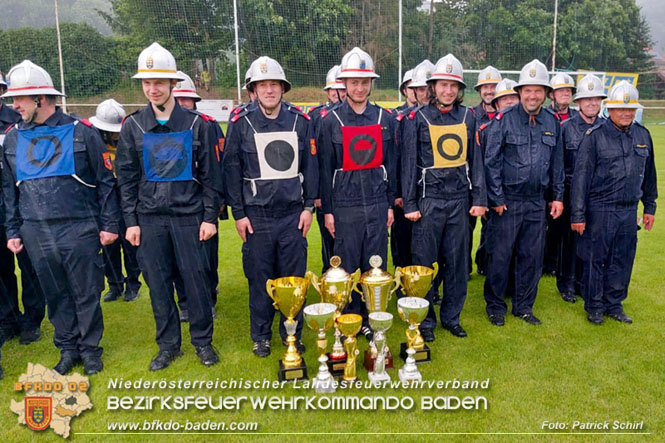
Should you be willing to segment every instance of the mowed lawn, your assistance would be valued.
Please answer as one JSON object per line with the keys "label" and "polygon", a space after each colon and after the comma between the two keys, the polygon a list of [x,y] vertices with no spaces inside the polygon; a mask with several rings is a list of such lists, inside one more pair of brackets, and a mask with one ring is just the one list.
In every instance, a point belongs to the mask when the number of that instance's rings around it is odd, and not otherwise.
{"label": "mowed lawn", "polygon": [[[544,433],[543,421],[567,423],[570,427],[575,420],[585,422],[644,421],[643,432],[651,432],[660,441],[665,430],[663,318],[665,314],[665,221],[662,210],[657,213],[654,231],[639,233],[637,257],[625,310],[636,322],[629,326],[608,319],[600,328],[587,322],[581,301],[573,305],[560,300],[553,277],[542,277],[534,312],[544,323],[535,327],[508,315],[504,328],[493,327],[487,319],[482,291],[484,278],[474,273],[469,283],[467,300],[461,320],[470,337],[460,340],[438,327],[432,349],[432,362],[419,366],[424,380],[491,380],[488,390],[435,389],[413,390],[348,390],[334,395],[389,395],[414,397],[415,405],[411,411],[357,411],[253,410],[248,405],[240,411],[107,411],[108,395],[199,395],[210,396],[315,395],[313,390],[287,388],[283,390],[109,390],[107,386],[110,378],[156,380],[277,379],[278,362],[284,350],[278,336],[276,316],[271,357],[262,360],[252,355],[248,318],[248,289],[241,265],[241,243],[231,220],[220,223],[220,292],[213,340],[223,362],[209,369],[200,364],[190,343],[186,326],[183,331],[184,355],[166,370],[152,374],[147,367],[157,351],[154,322],[147,288],[144,284],[138,301],[103,303],[105,332],[103,340],[105,371],[90,378],[90,395],[95,408],[72,420],[72,441],[164,440],[173,442],[181,436],[83,435],[79,433],[106,433],[108,422],[171,420],[179,421],[258,422],[258,433],[361,433],[374,432],[411,433]],[[30,361],[52,367],[60,357],[52,343],[53,329],[48,321],[43,322],[44,339],[29,346],[20,346],[15,338],[1,349],[5,378],[0,383],[0,433],[3,441],[61,441],[50,429],[37,435],[17,422],[17,416],[9,410],[10,399],[23,401],[23,394],[12,392],[13,385]],[[485,411],[423,411],[419,408],[421,396],[486,396],[490,407]],[[656,148],[660,196],[665,195],[665,126],[650,125]],[[305,327],[303,339],[308,349],[304,355],[311,379],[317,372],[316,334]],[[309,235],[309,269],[320,274],[321,264],[318,227],[314,225]],[[396,316],[387,341],[394,351],[404,339],[405,325],[396,314],[396,302],[392,299],[389,310]],[[533,439],[582,441],[604,439],[627,441],[645,437],[562,436],[542,435]],[[186,440],[207,441],[213,438],[236,441],[253,438],[247,435],[188,435]],[[322,436],[263,436],[312,442]],[[310,288],[307,303],[318,303],[320,296]],[[410,434],[388,437],[398,441],[414,439]],[[359,379],[367,380],[367,372],[358,364]],[[330,435],[325,441],[338,441],[349,437]],[[512,435],[500,439],[522,440],[523,436]],[[368,346],[362,337],[359,341],[361,351]],[[396,356],[396,368],[403,366],[401,360]],[[397,369],[388,372],[397,380]],[[493,438],[482,434],[475,439]],[[418,436],[427,440],[441,437]]]}

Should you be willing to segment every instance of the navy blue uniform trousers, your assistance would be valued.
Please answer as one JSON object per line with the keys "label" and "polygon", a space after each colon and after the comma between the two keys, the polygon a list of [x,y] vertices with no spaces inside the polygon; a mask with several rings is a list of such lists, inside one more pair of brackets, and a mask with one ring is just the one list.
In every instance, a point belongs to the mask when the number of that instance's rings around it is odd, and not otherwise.
{"label": "navy blue uniform trousers", "polygon": [[49,319],[54,327],[54,345],[65,355],[99,357],[103,351],[99,345],[104,329],[102,313],[100,305],[100,294],[104,287],[104,265],[99,238],[99,228],[95,220],[73,220],[64,222],[49,221],[44,223],[24,221],[21,230],[21,237],[31,259],[41,287],[46,297]]}
{"label": "navy blue uniform trousers", "polygon": [[[546,205],[545,200],[529,201],[521,201],[506,199],[507,210],[500,216],[495,211],[491,211],[488,226],[488,263],[484,291],[487,314],[504,314],[508,311],[504,299],[512,271],[514,279],[514,292],[512,296],[512,313],[516,316],[531,313],[537,294],[537,287],[542,270],[544,250]],[[515,262],[511,272],[511,259]]]}
{"label": "navy blue uniform trousers", "polygon": [[[268,279],[292,276],[304,277],[307,265],[307,240],[302,235],[302,231],[298,229],[300,211],[283,216],[257,215],[249,215],[254,234],[247,234],[247,240],[242,247],[243,269],[249,285],[250,336],[253,341],[270,340],[272,336],[272,325],[276,310],[273,305],[273,301],[266,291],[266,283]],[[298,321],[295,338],[300,339],[303,326],[302,308],[294,319]],[[283,341],[287,336],[283,323],[286,319],[280,312],[279,334]]]}
{"label": "navy blue uniform trousers", "polygon": [[583,262],[582,293],[585,304],[585,310],[590,313],[603,313],[614,314],[623,312],[622,302],[626,299],[636,252],[637,240],[637,212],[636,208],[611,211],[586,211],[586,225],[584,234],[578,237],[578,254]]}
{"label": "navy blue uniform trousers", "polygon": [[[460,314],[466,299],[469,252],[469,203],[467,198],[452,200],[446,200],[433,198],[425,198],[420,200],[421,219],[414,223],[412,242],[412,252],[414,264],[431,267],[434,262],[438,261],[440,266],[439,274],[443,284],[443,295],[440,312],[441,323],[446,326],[453,326],[459,324]],[[430,302],[428,316],[420,325],[420,329],[433,329],[436,325],[436,316],[433,305],[433,297],[438,293],[438,286],[435,281],[425,298]]]}
{"label": "navy blue uniform trousers", "polygon": [[[342,260],[341,265],[344,269],[351,273],[358,269],[364,272],[370,269],[369,260],[372,255],[379,255],[383,261],[382,269],[386,269],[387,265],[388,232],[387,223],[388,203],[381,203],[367,206],[334,208],[335,226],[335,241],[334,246],[335,252]],[[353,290],[351,302],[346,306],[344,313],[351,313],[360,314],[363,318],[363,325],[368,326],[368,312],[359,294]]]}
{"label": "navy blue uniform trousers", "polygon": [[157,216],[139,215],[139,225],[141,229],[141,240],[138,252],[139,265],[150,290],[151,302],[156,325],[156,341],[161,351],[172,351],[179,350],[181,346],[181,330],[177,307],[174,297],[174,280],[177,271],[182,278],[184,289],[187,294],[186,306],[189,313],[189,322],[191,342],[194,346],[203,346],[211,344],[213,331],[212,306],[209,294],[208,263],[206,252],[206,243],[199,240],[201,216]]}

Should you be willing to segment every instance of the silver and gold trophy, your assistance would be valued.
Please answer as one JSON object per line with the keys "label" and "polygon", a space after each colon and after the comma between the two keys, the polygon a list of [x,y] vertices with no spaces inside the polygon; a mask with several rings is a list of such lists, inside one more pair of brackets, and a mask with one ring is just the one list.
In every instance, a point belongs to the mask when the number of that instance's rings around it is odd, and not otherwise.
{"label": "silver and gold trophy", "polygon": [[407,356],[404,367],[398,371],[400,381],[403,383],[423,380],[418,368],[414,356],[417,352],[415,348],[419,337],[422,342],[422,338],[418,332],[418,327],[422,321],[426,318],[429,308],[429,302],[423,298],[411,297],[404,297],[398,300],[397,305],[398,313],[402,319],[409,324],[406,334],[408,347],[406,352]]}
{"label": "silver and gold trophy", "polygon": [[[313,286],[321,295],[321,301],[324,303],[330,303],[336,306],[335,318],[339,317],[346,306],[350,302],[353,288],[356,286],[360,277],[360,269],[356,270],[352,275],[341,267],[341,260],[339,256],[332,256],[330,262],[331,267],[318,279],[315,274],[310,271],[307,272],[307,276],[311,281]],[[347,355],[341,342],[341,333],[339,329],[339,325],[335,321],[335,340],[332,348],[332,352],[328,354],[328,364],[330,371],[334,377],[343,376]]]}
{"label": "silver and gold trophy", "polygon": [[[379,255],[375,255],[370,258],[369,263],[372,268],[364,273],[360,278],[359,284],[362,289],[362,293],[357,287],[353,289],[361,295],[363,303],[364,302],[369,313],[378,312],[386,312],[390,300],[392,295],[399,287],[399,271],[397,271],[395,277],[380,268],[383,263],[382,259]],[[369,371],[373,371],[373,366],[378,354],[377,347],[374,339],[370,343],[369,349],[365,351],[364,360],[364,366]],[[386,352],[386,358],[385,362],[387,368],[393,368],[393,359],[389,349]]]}
{"label": "silver and gold trophy", "polygon": [[386,368],[386,356],[389,352],[386,342],[386,332],[392,325],[393,315],[389,313],[380,311],[368,314],[369,324],[375,333],[374,340],[376,346],[377,354],[373,364],[373,370],[368,375],[370,381],[374,384],[381,384],[390,381],[390,377],[385,370]]}
{"label": "silver and gold trophy", "polygon": [[306,324],[312,329],[318,332],[317,346],[319,354],[318,360],[320,364],[316,378],[312,381],[316,393],[331,393],[336,391],[335,382],[331,374],[328,369],[326,352],[328,343],[326,336],[326,332],[335,322],[336,305],[329,303],[316,303],[305,307],[303,313]]}
{"label": "silver and gold trophy", "polygon": [[[435,262],[431,268],[425,266],[415,265],[404,267],[397,267],[395,272],[400,281],[402,289],[407,297],[425,298],[432,285],[432,283],[437,274],[440,266]],[[414,358],[417,364],[431,361],[430,349],[424,342],[419,330],[416,330],[417,334],[413,341],[413,345],[416,352]],[[401,343],[400,356],[404,361],[407,357],[407,343]]]}
{"label": "silver and gold trophy", "polygon": [[266,283],[266,289],[269,295],[274,302],[273,306],[281,312],[287,319],[284,323],[287,334],[287,349],[283,357],[280,361],[279,378],[280,381],[290,381],[300,379],[307,379],[307,371],[305,363],[295,346],[296,339],[295,335],[298,321],[294,320],[306,300],[307,291],[309,286],[309,279],[295,276],[278,278],[274,280],[268,279]]}

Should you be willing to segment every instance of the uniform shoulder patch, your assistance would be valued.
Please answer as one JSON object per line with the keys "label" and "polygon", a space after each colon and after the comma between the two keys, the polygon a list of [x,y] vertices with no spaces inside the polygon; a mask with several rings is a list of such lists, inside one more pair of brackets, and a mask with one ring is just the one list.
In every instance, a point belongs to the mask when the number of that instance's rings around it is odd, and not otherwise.
{"label": "uniform shoulder patch", "polygon": [[482,131],[487,128],[488,124],[489,123],[485,123],[483,124],[479,127],[479,131]]}
{"label": "uniform shoulder patch", "polygon": [[85,119],[80,119],[79,121],[86,126],[91,127],[93,127],[93,125],[89,120]]}
{"label": "uniform shoulder patch", "polygon": [[396,118],[396,119],[399,123],[404,117],[404,114],[400,113],[399,113]]}
{"label": "uniform shoulder patch", "polygon": [[320,111],[320,116],[321,118],[325,118],[328,114],[328,110],[324,108],[323,107]]}
{"label": "uniform shoulder patch", "polygon": [[468,107],[468,108],[472,113],[473,114],[475,115],[476,113],[476,109],[473,107]]}
{"label": "uniform shoulder patch", "polygon": [[309,121],[311,118],[308,114],[304,113],[299,107],[285,102],[287,106],[287,110],[288,110],[296,114],[301,116]]}
{"label": "uniform shoulder patch", "polygon": [[499,112],[495,117],[495,120],[500,121],[503,117],[503,112]]}
{"label": "uniform shoulder patch", "polygon": [[384,108],[384,110],[390,114],[394,113],[393,112],[393,110],[388,108]]}
{"label": "uniform shoulder patch", "polygon": [[12,124],[5,130],[5,134],[9,133],[11,129],[15,126],[15,124]]}
{"label": "uniform shoulder patch", "polygon": [[408,118],[409,120],[413,120],[415,118],[416,112],[415,110],[414,110],[409,113]]}
{"label": "uniform shoulder patch", "polygon": [[215,118],[209,115],[202,113],[200,113],[202,119],[207,122],[216,122]]}

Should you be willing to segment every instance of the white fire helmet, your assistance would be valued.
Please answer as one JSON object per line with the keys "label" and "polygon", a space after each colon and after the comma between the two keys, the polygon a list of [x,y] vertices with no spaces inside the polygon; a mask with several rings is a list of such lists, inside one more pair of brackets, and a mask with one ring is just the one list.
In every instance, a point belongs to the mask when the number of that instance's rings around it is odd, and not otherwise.
{"label": "white fire helmet", "polygon": [[568,73],[559,72],[554,75],[551,79],[550,84],[553,90],[565,88],[571,88],[574,95],[576,91],[575,83],[572,77]]}
{"label": "white fire helmet", "polygon": [[175,59],[172,54],[158,43],[155,42],[143,50],[138,57],[138,67],[137,74],[132,77],[134,79],[173,79],[181,81],[186,79],[178,73]]}
{"label": "white fire helmet", "polygon": [[544,86],[548,92],[551,88],[549,81],[549,74],[545,65],[537,59],[535,59],[523,66],[520,72],[518,84],[515,86],[516,90],[524,86]]}
{"label": "white fire helmet", "polygon": [[353,78],[378,78],[380,77],[375,71],[374,63],[371,57],[368,53],[357,47],[354,47],[353,49],[346,53],[342,59],[340,67],[340,72],[337,77],[338,79]]}
{"label": "white fire helmet", "polygon": [[342,81],[337,79],[337,76],[340,70],[340,66],[335,64],[328,72],[326,76],[326,84],[323,90],[334,89],[346,89]]}
{"label": "white fire helmet", "polygon": [[517,91],[514,89],[517,84],[518,83],[511,79],[503,79],[497,83],[494,98],[492,102],[493,103],[499,98],[503,96],[513,95],[518,95]]}
{"label": "white fire helmet", "polygon": [[403,76],[402,81],[399,86],[399,89],[402,90],[405,86],[406,83],[413,80],[413,69],[406,71]]}
{"label": "white fire helmet", "polygon": [[31,96],[41,95],[58,96],[65,96],[55,89],[51,77],[44,69],[28,60],[25,60],[12,68],[7,75],[8,83],[8,89],[1,97]]}
{"label": "white fire helmet", "polygon": [[427,81],[431,78],[434,71],[435,67],[433,63],[426,59],[416,66],[413,70],[413,76],[412,81],[408,87],[411,88],[416,88],[420,87],[427,86]]}
{"label": "white fire helmet", "polygon": [[179,97],[186,98],[192,98],[197,102],[201,100],[201,97],[197,94],[195,85],[193,81],[190,76],[181,71],[178,71],[178,74],[184,77],[185,79],[177,83],[173,91],[173,96],[177,98]]}
{"label": "white fire helmet", "polygon": [[447,54],[447,55],[439,59],[436,64],[431,77],[427,82],[431,82],[442,79],[457,81],[463,89],[466,87],[463,76],[463,68],[461,63],[453,54]]}
{"label": "white fire helmet", "polygon": [[266,80],[272,80],[281,81],[284,86],[284,93],[288,92],[291,88],[291,85],[286,78],[284,71],[280,64],[275,60],[267,56],[263,56],[255,60],[250,67],[250,74],[251,78],[247,85],[248,89],[252,88],[255,83]]}
{"label": "white fire helmet", "polygon": [[613,86],[609,93],[606,101],[605,102],[605,108],[610,109],[615,108],[642,109],[642,105],[638,102],[639,98],[638,90],[632,85],[625,80],[623,80]]}
{"label": "white fire helmet", "polygon": [[604,92],[604,87],[600,78],[592,74],[586,74],[579,82],[577,87],[577,91],[573,99],[573,101],[583,98],[591,98],[596,97],[604,99],[608,97]]}
{"label": "white fire helmet", "polygon": [[489,84],[498,84],[502,79],[500,72],[495,68],[491,66],[487,66],[487,67],[480,71],[478,75],[478,79],[476,84],[474,88],[477,92],[482,85]]}
{"label": "white fire helmet", "polygon": [[90,118],[90,122],[96,127],[101,130],[109,132],[119,133],[121,129],[121,124],[126,115],[126,113],[122,105],[113,99],[107,99],[98,105],[95,116]]}

